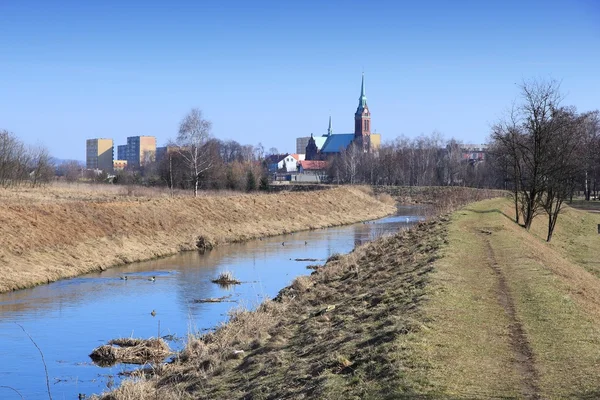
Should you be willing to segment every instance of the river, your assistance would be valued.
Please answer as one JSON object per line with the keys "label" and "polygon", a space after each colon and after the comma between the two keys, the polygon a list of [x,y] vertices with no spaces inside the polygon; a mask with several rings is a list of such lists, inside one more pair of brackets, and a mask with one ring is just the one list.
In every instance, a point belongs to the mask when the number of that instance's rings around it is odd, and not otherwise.
{"label": "river", "polygon": [[[122,374],[140,366],[122,364],[105,368],[94,365],[88,356],[93,349],[116,337],[168,337],[171,348],[180,349],[188,333],[202,333],[214,328],[227,319],[228,310],[239,305],[252,309],[266,298],[272,298],[297,276],[309,274],[308,264],[321,264],[334,253],[349,253],[357,244],[409,227],[421,219],[422,209],[410,206],[399,206],[397,215],[366,223],[302,232],[222,246],[205,253],[187,252],[165,258],[133,264],[33,288],[0,295],[0,399],[20,399],[14,388],[27,400],[48,398],[44,368],[40,354],[28,336],[32,338],[43,353],[48,372],[50,388],[53,399],[77,399],[78,394],[98,394],[119,383]],[[220,272],[230,270],[242,284],[225,289],[211,282]],[[197,303],[193,300],[229,296],[227,303]]]}

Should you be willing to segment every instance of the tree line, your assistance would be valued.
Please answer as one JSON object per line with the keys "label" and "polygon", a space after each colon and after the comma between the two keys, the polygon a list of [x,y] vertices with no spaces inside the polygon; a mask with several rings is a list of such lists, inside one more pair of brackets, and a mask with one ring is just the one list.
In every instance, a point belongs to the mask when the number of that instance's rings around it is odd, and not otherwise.
{"label": "tree line", "polygon": [[502,187],[496,172],[487,161],[488,156],[486,153],[486,163],[475,160],[470,161],[463,158],[463,144],[454,139],[446,140],[438,133],[434,133],[428,136],[424,135],[412,139],[401,136],[390,142],[382,144],[377,152],[364,152],[360,146],[351,145],[337,156],[331,158],[327,173],[330,180],[334,183],[364,184],[398,186],[462,186],[494,188]]}
{"label": "tree line", "polygon": [[33,146],[28,146],[24,143],[12,133],[6,130],[0,130],[0,186],[5,187],[16,186],[28,184],[34,187],[44,184],[52,180],[55,174],[54,164],[47,148],[41,145]]}

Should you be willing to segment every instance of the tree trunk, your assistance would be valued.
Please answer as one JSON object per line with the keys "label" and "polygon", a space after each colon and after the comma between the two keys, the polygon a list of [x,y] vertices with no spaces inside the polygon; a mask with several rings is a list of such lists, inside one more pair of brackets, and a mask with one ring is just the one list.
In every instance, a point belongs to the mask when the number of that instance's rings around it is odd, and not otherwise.
{"label": "tree trunk", "polygon": [[546,242],[550,242],[553,234],[554,226],[552,213],[550,213],[548,217],[549,219],[548,230]]}
{"label": "tree trunk", "polygon": [[171,197],[173,197],[174,196],[173,183],[172,163],[172,155],[169,155],[169,173],[170,185]]}
{"label": "tree trunk", "polygon": [[518,191],[515,190],[514,197],[515,213],[516,217],[515,220],[518,225],[520,221],[519,205],[518,198]]}

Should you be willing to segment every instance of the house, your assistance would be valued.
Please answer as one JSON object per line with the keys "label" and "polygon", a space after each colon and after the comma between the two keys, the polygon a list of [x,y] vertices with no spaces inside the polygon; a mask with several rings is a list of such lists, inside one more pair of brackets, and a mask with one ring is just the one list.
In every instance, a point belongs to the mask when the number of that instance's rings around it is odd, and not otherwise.
{"label": "house", "polygon": [[461,151],[462,159],[469,162],[469,164],[474,164],[485,160],[487,150],[487,146],[482,144],[465,144],[461,146]]}
{"label": "house", "polygon": [[298,172],[302,174],[325,174],[328,167],[328,162],[319,160],[303,160],[298,163]]}
{"label": "house", "polygon": [[271,155],[266,157],[265,161],[269,172],[296,172],[298,162],[304,159],[304,155],[294,154],[280,154],[276,155]]}

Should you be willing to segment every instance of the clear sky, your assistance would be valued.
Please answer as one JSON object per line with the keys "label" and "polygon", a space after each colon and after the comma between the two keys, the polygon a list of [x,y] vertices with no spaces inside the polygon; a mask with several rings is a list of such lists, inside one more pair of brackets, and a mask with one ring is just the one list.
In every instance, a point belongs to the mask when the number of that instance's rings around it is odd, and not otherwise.
{"label": "clear sky", "polygon": [[411,137],[438,131],[446,138],[454,137],[470,144],[486,141],[490,126],[519,94],[515,84],[532,77],[560,79],[566,102],[583,111],[600,108],[600,0],[486,1],[281,1],[52,1],[0,0],[0,128],[10,130],[27,143],[45,143],[55,157],[84,160],[86,138],[110,137],[122,145],[128,135],[155,135],[160,145],[176,135],[179,121],[190,108],[198,106],[213,123],[213,136],[293,152],[297,136],[326,133],[328,118],[332,114],[334,133],[353,132],[353,116],[358,102],[361,72],[365,70],[367,99],[372,115],[372,128],[389,140],[402,134]]}

